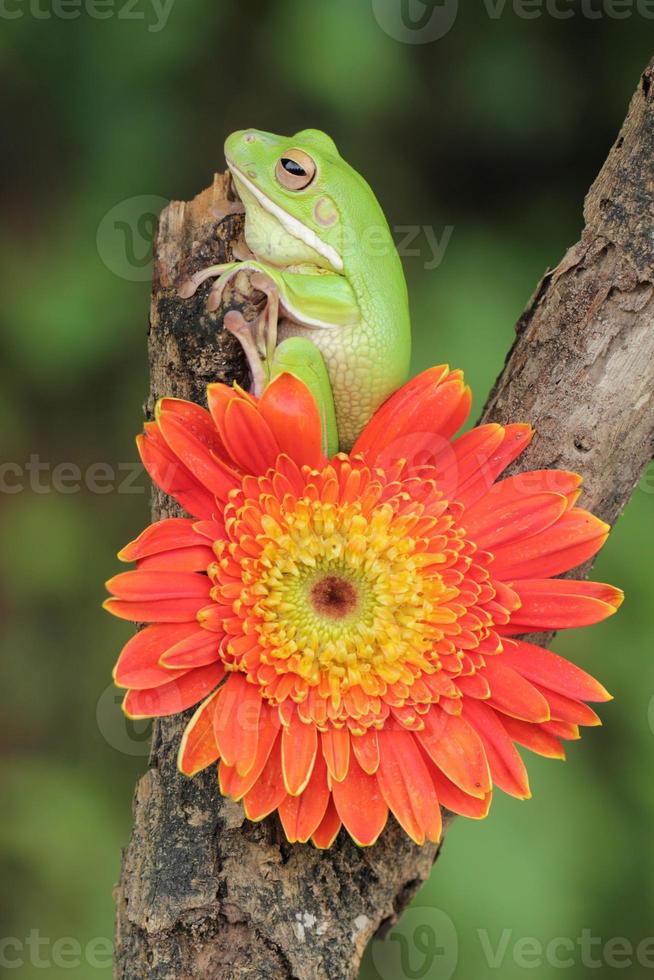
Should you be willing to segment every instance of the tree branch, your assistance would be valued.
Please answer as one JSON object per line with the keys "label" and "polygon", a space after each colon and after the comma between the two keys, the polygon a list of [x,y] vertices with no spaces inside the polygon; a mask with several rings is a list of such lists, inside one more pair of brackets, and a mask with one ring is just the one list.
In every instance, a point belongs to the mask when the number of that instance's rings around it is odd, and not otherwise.
{"label": "tree branch", "polygon": [[[177,773],[175,759],[185,717],[155,722],[150,765],[135,789],[133,837],[125,853],[121,881],[117,889],[116,978],[285,978],[289,980],[350,980],[357,975],[361,954],[373,935],[396,919],[428,876],[439,849],[414,846],[392,820],[376,846],[359,850],[343,831],[331,852],[286,843],[275,816],[255,825],[244,820],[241,806],[219,796],[213,769],[189,780]],[[517,326],[516,340],[483,414],[484,421],[532,421],[538,434],[519,462],[519,469],[555,466],[576,470],[585,476],[584,505],[611,522],[620,514],[651,455],[654,442],[654,243],[651,218],[654,208],[654,60],[642,77],[621,132],[585,202],[585,226],[580,242],[543,278]],[[213,261],[227,261],[243,226],[227,176],[216,175],[213,186],[189,203],[172,203],[162,214],[156,246],[150,332],[151,408],[156,398],[171,394],[203,402],[205,385],[214,379],[245,381],[246,371],[237,342],[221,328],[221,319],[204,311],[204,289],[193,301],[179,301],[174,288],[183,276]],[[178,514],[168,498],[154,492],[153,518]]]}

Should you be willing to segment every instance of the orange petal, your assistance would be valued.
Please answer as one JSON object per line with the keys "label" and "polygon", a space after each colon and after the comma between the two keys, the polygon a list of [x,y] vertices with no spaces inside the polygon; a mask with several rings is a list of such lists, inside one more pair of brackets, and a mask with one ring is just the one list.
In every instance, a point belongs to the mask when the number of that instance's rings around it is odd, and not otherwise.
{"label": "orange petal", "polygon": [[223,383],[212,383],[207,386],[206,394],[207,398],[208,409],[214,423],[219,434],[223,431],[223,422],[227,404],[234,398],[240,397],[240,391]]}
{"label": "orange petal", "polygon": [[332,791],[336,810],[343,824],[354,841],[360,846],[372,845],[377,839],[384,828],[388,815],[388,806],[383,797],[376,777],[365,773],[354,757],[350,762],[349,768],[343,780],[333,784]]}
{"label": "orange petal", "polygon": [[608,525],[583,509],[575,508],[566,512],[556,523],[540,533],[520,541],[514,541],[504,546],[494,548],[493,574],[507,580],[525,579],[537,574],[542,577],[557,575],[576,567],[595,555],[606,541],[610,529]]}
{"label": "orange petal", "polygon": [[[225,457],[225,453],[217,433],[213,430],[213,441],[205,440],[177,413],[166,410],[164,406],[175,400],[165,398],[157,407],[157,419],[159,428],[169,447],[201,484],[221,500],[226,501],[230,490],[239,483],[239,476]],[[212,448],[212,444],[220,447],[219,452]]]}
{"label": "orange petal", "polygon": [[482,702],[467,698],[463,701],[463,714],[480,736],[484,746],[493,782],[507,793],[521,799],[525,799],[531,796],[526,769],[520,756],[493,709]]}
{"label": "orange petal", "polygon": [[185,623],[195,618],[202,602],[195,597],[183,597],[174,599],[133,601],[114,598],[107,599],[103,604],[104,609],[117,617],[138,623]]}
{"label": "orange petal", "polygon": [[602,621],[616,612],[623,600],[623,592],[607,584],[563,579],[531,579],[518,581],[513,587],[523,603],[521,608],[512,615],[509,627],[504,628],[499,632],[516,633],[586,626]]}
{"label": "orange petal", "polygon": [[277,712],[270,709],[267,705],[263,705],[261,711],[256,756],[251,768],[246,776],[240,776],[235,767],[228,767],[222,760],[219,769],[219,781],[222,794],[230,796],[238,801],[253,787],[261,774],[269,759],[273,746],[279,735],[280,726]]}
{"label": "orange petal", "polygon": [[497,424],[486,424],[475,428],[446,444],[434,454],[432,462],[439,472],[438,484],[447,498],[457,500],[457,488],[463,485],[482,469],[504,441],[505,431],[503,427]]}
{"label": "orange petal", "polygon": [[198,708],[184,730],[180,744],[177,761],[179,772],[191,777],[216,761],[219,757],[219,751],[216,744],[213,732],[213,715],[215,704],[219,691],[215,691]]}
{"label": "orange petal", "polygon": [[601,702],[610,700],[611,696],[597,680],[577,666],[550,651],[525,641],[505,640],[502,659],[530,681],[574,699],[585,701],[596,701]]}
{"label": "orange petal", "polygon": [[243,472],[257,475],[265,473],[269,468],[274,466],[276,458],[280,451],[278,444],[267,422],[258,409],[251,403],[241,399],[232,399],[227,406],[224,418],[224,435],[227,448],[232,458]]}
{"label": "orange petal", "polygon": [[463,424],[469,412],[471,399],[470,390],[463,382],[460,372],[447,373],[447,367],[438,366],[423,373],[393,394],[374,415],[355,444],[353,454],[362,453],[371,461],[375,461],[382,451],[396,447],[396,457],[404,455],[400,444],[403,438],[424,433],[434,446],[439,438],[447,439]]}
{"label": "orange petal", "polygon": [[201,628],[196,624],[195,631],[170,647],[161,655],[160,660],[161,665],[166,668],[179,668],[186,669],[200,667],[218,660],[220,655],[220,639],[215,633]]}
{"label": "orange petal", "polygon": [[538,688],[549,703],[552,720],[561,721],[575,725],[593,726],[601,725],[601,720],[593,709],[582,702],[543,688]]}
{"label": "orange petal", "polygon": [[290,374],[284,373],[275,378],[265,390],[259,403],[259,409],[271,430],[282,453],[286,454],[298,464],[306,464],[315,469],[323,466],[326,461],[322,453],[322,438],[320,416],[315,400],[306,385]]}
{"label": "orange petal", "polygon": [[512,717],[505,716],[500,719],[503,726],[512,740],[538,754],[545,757],[561,760],[565,758],[565,752],[559,739],[547,731],[539,724],[531,724]]}
{"label": "orange petal", "polygon": [[492,800],[492,791],[487,792],[482,798],[471,796],[462,790],[450,780],[444,774],[427,754],[423,752],[423,756],[434,785],[440,804],[451,812],[474,819],[484,819],[488,814]]}
{"label": "orange petal", "polygon": [[370,729],[361,735],[353,735],[351,741],[352,748],[355,756],[359,764],[364,771],[370,775],[375,773],[379,765],[379,745],[377,733],[374,729]]}
{"label": "orange petal", "polygon": [[416,738],[440,770],[465,793],[481,799],[491,790],[491,782],[489,768],[482,742],[479,736],[471,725],[459,715],[448,715],[435,704],[423,718],[425,725],[424,729],[416,734]]}
{"label": "orange petal", "polygon": [[138,560],[156,554],[167,551],[196,546],[204,542],[193,529],[193,520],[186,518],[168,518],[154,523],[149,526],[135,539],[126,545],[118,554],[119,559],[126,562]]}
{"label": "orange petal", "polygon": [[406,833],[418,844],[424,843],[426,839],[435,842],[441,839],[442,825],[440,807],[434,786],[413,734],[407,731],[386,729],[378,733],[380,749],[380,763],[376,776],[382,794],[387,804]]}
{"label": "orange petal", "polygon": [[212,544],[217,541],[225,539],[226,535],[224,524],[217,514],[211,520],[197,521],[193,522],[193,527],[196,532],[206,544],[206,538]]}
{"label": "orange petal", "polygon": [[533,430],[530,425],[520,424],[510,424],[503,428],[502,439],[501,443],[476,471],[471,474],[464,480],[460,481],[456,491],[456,499],[462,503],[468,508],[485,495],[498,477],[524,450],[529,444],[533,436]]}
{"label": "orange petal", "polygon": [[144,466],[154,483],[171,496],[187,511],[196,518],[210,518],[216,507],[215,498],[207,489],[178,458],[171,450],[161,434],[156,423],[146,423],[143,434],[137,437],[136,442]]}
{"label": "orange petal", "polygon": [[[161,416],[166,416],[168,420],[176,420],[208,451],[228,462],[228,458],[222,438],[209,412],[198,404],[187,400],[171,397],[164,397],[157,402],[155,411],[158,422]],[[163,427],[159,424],[160,429],[167,442],[167,437]]]}
{"label": "orange petal", "polygon": [[160,686],[175,678],[176,672],[161,666],[159,662],[162,655],[177,643],[196,633],[198,627],[196,622],[187,622],[180,624],[155,624],[139,631],[123,647],[113,674],[116,685],[125,688],[146,689]]}
{"label": "orange petal", "polygon": [[221,663],[215,663],[198,669],[185,672],[176,679],[156,688],[141,690],[129,689],[123,703],[123,710],[128,717],[135,718],[161,717],[178,713],[198,703],[221,682],[224,675],[224,669]]}
{"label": "orange petal", "polygon": [[568,740],[577,740],[581,738],[579,726],[566,722],[551,720],[541,726],[544,730],[552,734],[558,738]]}
{"label": "orange petal", "polygon": [[298,796],[287,796],[279,806],[279,814],[287,839],[292,843],[298,842],[305,843],[318,828],[324,818],[330,798],[330,793],[327,781],[327,770],[322,754],[318,753],[309,782],[305,790]]}
{"label": "orange petal", "polygon": [[187,547],[163,552],[145,557],[138,561],[138,569],[142,571],[206,571],[208,567],[215,559],[215,555],[211,548],[206,545],[199,544],[194,547]]}
{"label": "orange petal", "polygon": [[[401,417],[406,417],[417,400],[423,398],[430,389],[435,390],[447,377],[449,370],[448,365],[439,365],[425,370],[398,389],[382,404],[361,434],[353,447],[352,454],[361,453],[371,453],[383,447],[383,438],[389,427]],[[391,438],[396,438],[399,430],[396,430]]]}
{"label": "orange petal", "polygon": [[252,787],[243,798],[244,809],[247,817],[253,821],[259,821],[274,811],[286,797],[286,791],[282,777],[281,764],[281,737],[279,733],[274,743],[267,762],[258,778]]}
{"label": "orange petal", "polygon": [[239,775],[246,776],[256,759],[259,734],[262,699],[258,686],[249,683],[244,673],[236,672],[231,674],[223,687],[214,711],[214,733],[221,757],[226,765],[235,766]]}
{"label": "orange petal", "polygon": [[304,790],[308,783],[314,766],[318,746],[317,731],[313,723],[303,723],[295,713],[289,726],[284,728],[281,740],[282,744],[281,759],[284,784],[288,793],[292,796],[297,796]]}
{"label": "orange petal", "polygon": [[342,826],[341,821],[337,813],[332,797],[330,797],[327,809],[323,818],[319,826],[312,836],[312,841],[315,846],[320,849],[328,849],[334,842]]}
{"label": "orange petal", "polygon": [[383,437],[385,430],[398,415],[406,416],[415,401],[423,397],[430,388],[435,389],[448,376],[449,368],[447,364],[438,364],[417,375],[392,394],[375,413],[355,443],[352,453],[360,453],[369,452]]}
{"label": "orange petal", "polygon": [[479,509],[479,504],[463,515],[462,522],[468,534],[481,549],[492,551],[497,546],[535,534],[553,525],[567,510],[568,500],[564,495],[553,493],[541,493],[516,499],[503,500],[499,498],[495,501],[492,509]]}
{"label": "orange petal", "polygon": [[331,777],[336,781],[342,781],[347,773],[350,761],[350,731],[345,727],[338,729],[331,727],[321,733],[322,753],[325,759]]}
{"label": "orange petal", "polygon": [[490,695],[490,688],[488,682],[478,669],[474,674],[461,676],[457,677],[456,684],[461,693],[477,699],[486,700]]}
{"label": "orange petal", "polygon": [[491,695],[487,703],[504,713],[528,722],[536,723],[548,721],[550,716],[548,703],[535,687],[519,673],[506,664],[502,657],[487,659],[482,671],[490,685]]}
{"label": "orange petal", "polygon": [[138,569],[116,575],[106,583],[107,590],[118,598],[133,601],[157,600],[196,597],[200,600],[207,600],[212,585],[206,576],[194,573],[159,571],[142,571]]}
{"label": "orange petal", "polygon": [[256,405],[256,399],[235,384],[231,387],[222,383],[213,383],[208,385],[206,393],[209,412],[218,433],[224,443],[224,418],[228,405],[234,400],[244,400]]}
{"label": "orange petal", "polygon": [[555,469],[545,469],[522,472],[493,484],[485,495],[466,511],[466,519],[469,515],[478,521],[485,514],[493,513],[499,507],[503,507],[543,493],[552,493],[564,496],[568,499],[576,494],[582,482],[581,476],[570,471]]}

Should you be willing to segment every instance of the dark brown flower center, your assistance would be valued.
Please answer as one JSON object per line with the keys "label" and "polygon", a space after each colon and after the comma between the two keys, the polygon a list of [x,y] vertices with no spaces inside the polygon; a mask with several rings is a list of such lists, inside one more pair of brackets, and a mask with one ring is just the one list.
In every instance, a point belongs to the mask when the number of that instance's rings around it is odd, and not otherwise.
{"label": "dark brown flower center", "polygon": [[314,583],[310,591],[310,599],[315,610],[320,615],[335,619],[343,619],[356,609],[358,602],[357,592],[351,582],[335,575],[327,575]]}

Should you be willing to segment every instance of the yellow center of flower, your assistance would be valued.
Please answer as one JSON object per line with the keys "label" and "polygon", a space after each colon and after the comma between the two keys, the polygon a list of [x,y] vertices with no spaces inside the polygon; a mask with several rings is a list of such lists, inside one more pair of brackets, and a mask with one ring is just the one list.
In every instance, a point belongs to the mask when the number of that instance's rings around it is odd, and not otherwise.
{"label": "yellow center of flower", "polygon": [[[408,664],[429,672],[436,668],[424,655],[433,646],[434,624],[453,619],[451,611],[438,607],[447,593],[439,574],[424,574],[425,554],[418,552],[416,540],[407,533],[407,521],[397,517],[389,504],[380,505],[367,517],[356,502],[344,506],[302,499],[281,523],[270,518],[263,524],[269,539],[261,554],[257,609],[262,619],[260,630],[267,662],[286,661],[286,669],[300,675],[310,685],[318,685],[322,671],[343,690],[358,684],[368,693],[378,692],[377,677],[388,683],[414,680]],[[438,555],[429,554],[429,564],[438,563]]]}
{"label": "yellow center of flower", "polygon": [[456,701],[462,697],[454,679],[472,675],[483,662],[481,648],[497,653],[498,641],[491,633],[493,621],[507,622],[489,577],[490,556],[477,551],[439,491],[433,468],[424,465],[415,476],[400,463],[392,473],[369,469],[362,459],[338,457],[321,471],[286,467],[286,471],[245,478],[241,487],[232,491],[224,512],[225,537],[213,543],[217,561],[209,568],[216,611],[214,627],[227,633],[220,651],[228,669],[243,671],[266,699],[283,713],[297,709],[300,717],[321,727],[348,724],[354,732],[381,725],[391,712],[401,715],[403,724],[416,724],[429,705],[443,698]]}

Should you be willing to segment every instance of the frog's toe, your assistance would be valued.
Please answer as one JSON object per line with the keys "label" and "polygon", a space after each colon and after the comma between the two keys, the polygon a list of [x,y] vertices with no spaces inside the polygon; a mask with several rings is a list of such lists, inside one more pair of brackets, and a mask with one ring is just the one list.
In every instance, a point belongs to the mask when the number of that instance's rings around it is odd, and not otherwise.
{"label": "frog's toe", "polygon": [[272,277],[260,271],[256,271],[251,274],[250,279],[251,285],[256,289],[267,294],[269,296],[272,294],[278,294],[278,288]]}
{"label": "frog's toe", "polygon": [[206,308],[208,312],[215,312],[221,306],[222,289],[219,291],[213,290],[209,293],[206,304]]}
{"label": "frog's toe", "polygon": [[206,308],[208,312],[214,312],[220,308],[225,288],[227,284],[238,272],[238,267],[235,269],[231,268],[219,277],[212,287],[207,297],[206,304]]}
{"label": "frog's toe", "polygon": [[239,239],[232,247],[232,255],[234,260],[241,261],[246,261],[255,259],[254,253],[248,247],[244,240]]}
{"label": "frog's toe", "polygon": [[194,295],[200,285],[209,279],[219,276],[233,264],[231,263],[227,263],[209,266],[202,269],[195,273],[179,285],[177,290],[178,296],[182,299],[189,299]]}
{"label": "frog's toe", "polygon": [[191,277],[178,286],[177,293],[180,298],[186,300],[190,298],[194,295],[198,288]]}

